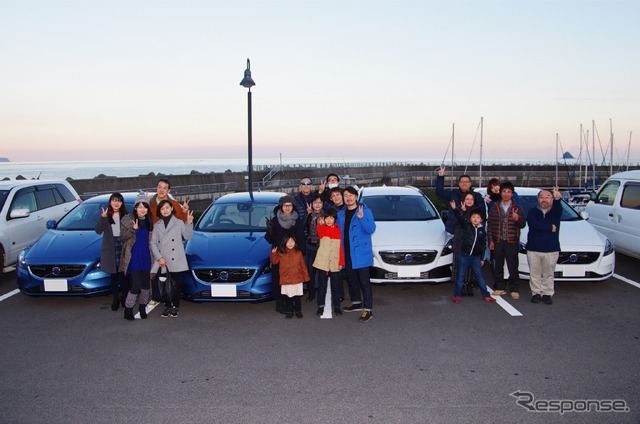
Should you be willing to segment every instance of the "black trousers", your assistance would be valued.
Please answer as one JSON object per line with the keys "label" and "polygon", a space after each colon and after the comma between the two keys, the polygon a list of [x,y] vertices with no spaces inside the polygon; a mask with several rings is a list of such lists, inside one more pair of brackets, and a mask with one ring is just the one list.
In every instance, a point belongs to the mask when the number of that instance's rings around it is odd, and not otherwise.
{"label": "black trousers", "polygon": [[[512,292],[519,292],[519,275],[518,270],[519,262],[518,257],[519,247],[519,243],[508,243],[503,241],[494,244],[493,259],[494,290],[508,290]],[[506,261],[509,274],[508,282],[504,280],[504,265]]]}

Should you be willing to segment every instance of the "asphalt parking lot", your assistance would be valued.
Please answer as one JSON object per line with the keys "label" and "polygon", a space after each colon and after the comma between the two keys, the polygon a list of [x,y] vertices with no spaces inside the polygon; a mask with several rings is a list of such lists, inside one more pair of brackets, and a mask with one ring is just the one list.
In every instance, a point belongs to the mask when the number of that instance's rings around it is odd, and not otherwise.
{"label": "asphalt parking lot", "polygon": [[503,423],[640,423],[640,276],[637,260],[618,255],[616,277],[600,283],[557,283],[553,306],[529,303],[528,285],[524,281],[521,300],[504,299],[509,307],[486,303],[477,295],[456,305],[452,301],[453,284],[430,285],[387,285],[374,287],[374,319],[360,324],[354,312],[328,320],[315,317],[315,304],[303,304],[304,319],[286,320],[274,311],[274,303],[247,304],[233,303],[198,304],[183,302],[179,318],[160,318],[161,308],[154,309],[147,320],[124,321],[121,309],[112,313],[109,298],[31,298],[15,292],[15,274],[5,274],[0,282],[0,371],[0,423],[113,423],[117,422],[192,423],[473,423],[480,422]]}

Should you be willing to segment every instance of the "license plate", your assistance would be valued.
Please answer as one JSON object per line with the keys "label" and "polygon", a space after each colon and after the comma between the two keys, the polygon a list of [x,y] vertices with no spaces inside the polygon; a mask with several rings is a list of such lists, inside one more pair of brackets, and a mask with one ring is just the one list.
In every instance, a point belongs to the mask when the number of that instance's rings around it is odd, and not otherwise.
{"label": "license plate", "polygon": [[563,270],[563,277],[585,277],[586,273],[586,270],[584,266],[566,266]]}
{"label": "license plate", "polygon": [[237,290],[235,284],[211,284],[211,297],[237,297]]}
{"label": "license plate", "polygon": [[44,279],[44,288],[45,292],[68,292],[68,284],[66,279]]}
{"label": "license plate", "polygon": [[400,266],[398,269],[398,278],[416,278],[420,277],[420,270],[418,266],[405,266],[407,267]]}

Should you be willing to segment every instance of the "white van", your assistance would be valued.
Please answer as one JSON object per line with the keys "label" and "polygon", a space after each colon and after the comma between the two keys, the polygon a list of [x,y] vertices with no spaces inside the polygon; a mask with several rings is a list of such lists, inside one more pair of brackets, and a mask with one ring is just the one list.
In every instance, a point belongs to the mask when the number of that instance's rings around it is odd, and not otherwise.
{"label": "white van", "polygon": [[2,260],[0,271],[10,271],[15,263],[19,252],[32,244],[43,234],[47,231],[47,222],[51,220],[58,220],[70,210],[81,202],[77,193],[67,181],[63,180],[50,181],[42,180],[9,180],[0,182],[0,256]]}
{"label": "white van", "polygon": [[592,193],[591,199],[585,209],[586,214],[584,216],[595,228],[609,238],[617,252],[640,259],[640,169],[613,174],[597,192]]}

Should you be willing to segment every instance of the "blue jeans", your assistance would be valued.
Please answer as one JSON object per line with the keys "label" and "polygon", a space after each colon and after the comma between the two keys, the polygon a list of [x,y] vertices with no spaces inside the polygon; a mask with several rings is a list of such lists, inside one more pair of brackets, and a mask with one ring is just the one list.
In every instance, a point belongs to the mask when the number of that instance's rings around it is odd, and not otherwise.
{"label": "blue jeans", "polygon": [[459,252],[458,257],[458,266],[456,280],[454,297],[461,297],[461,291],[467,270],[470,267],[477,280],[477,283],[480,288],[483,297],[488,297],[490,295],[487,289],[486,283],[482,274],[482,267],[481,263],[482,259],[480,255],[472,256],[464,252]]}

